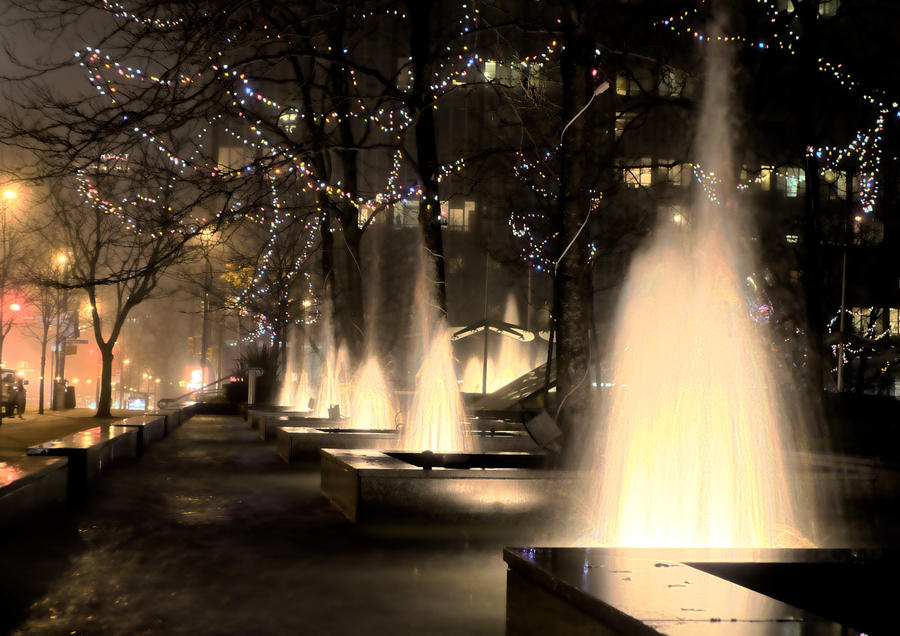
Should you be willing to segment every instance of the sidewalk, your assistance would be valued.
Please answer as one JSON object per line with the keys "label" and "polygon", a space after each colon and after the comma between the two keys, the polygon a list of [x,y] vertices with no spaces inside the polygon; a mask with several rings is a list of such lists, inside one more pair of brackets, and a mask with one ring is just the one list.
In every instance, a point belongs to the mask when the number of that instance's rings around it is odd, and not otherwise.
{"label": "sidewalk", "polygon": [[41,416],[35,411],[26,411],[24,419],[4,417],[0,426],[0,455],[12,455],[25,454],[28,447],[102,424],[106,424],[131,415],[140,415],[141,413],[133,411],[113,411],[113,418],[95,418],[93,409],[82,408],[53,411],[47,409]]}
{"label": "sidewalk", "polygon": [[117,465],[97,481],[85,506],[61,519],[41,521],[0,541],[0,632],[33,636],[68,634],[219,635],[281,636],[287,634],[320,636],[414,634],[418,636],[502,636],[505,625],[506,564],[502,561],[502,546],[519,543],[512,528],[503,528],[503,539],[481,540],[451,524],[434,526],[397,519],[396,526],[370,527],[351,524],[320,495],[318,469],[285,464],[239,417],[199,415],[156,444],[138,461]]}

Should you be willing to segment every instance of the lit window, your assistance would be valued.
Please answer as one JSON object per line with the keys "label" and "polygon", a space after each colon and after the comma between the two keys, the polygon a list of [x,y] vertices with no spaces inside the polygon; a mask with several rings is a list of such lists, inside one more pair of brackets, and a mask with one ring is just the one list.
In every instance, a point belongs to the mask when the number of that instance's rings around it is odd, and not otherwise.
{"label": "lit window", "polygon": [[847,199],[847,173],[844,171],[834,171],[827,169],[821,172],[822,180],[829,186],[823,189],[827,198],[832,199]]}
{"label": "lit window", "polygon": [[785,237],[787,243],[791,244],[795,244],[799,243],[799,235],[791,234],[787,234]]}
{"label": "lit window", "polygon": [[482,73],[485,79],[502,85],[511,87],[519,85],[522,81],[523,75],[530,73],[530,69],[524,69],[518,65],[505,64],[490,60],[485,61]]}
{"label": "lit window", "polygon": [[805,192],[805,174],[801,168],[787,168],[779,172],[777,181],[779,190],[784,192],[785,196],[789,198],[797,198]]}
{"label": "lit window", "polygon": [[773,171],[772,166],[762,166],[756,181],[762,190],[767,191],[771,190],[771,183]]}
{"label": "lit window", "polygon": [[449,207],[448,227],[459,230],[468,230],[471,216],[474,213],[475,201],[465,201],[463,207]]}
{"label": "lit window", "polygon": [[414,226],[418,224],[419,200],[412,201],[404,201],[393,204],[393,223],[397,226]]}
{"label": "lit window", "polygon": [[299,112],[295,109],[291,108],[284,111],[279,115],[278,122],[278,127],[284,132],[289,135],[295,133],[297,128],[299,117]]}
{"label": "lit window", "polygon": [[683,94],[687,81],[687,74],[681,70],[665,66],[660,69],[658,91],[661,96],[679,97]]}
{"label": "lit window", "polygon": [[630,112],[618,112],[616,117],[615,126],[615,135],[617,138],[621,137],[626,129],[636,117],[636,113]]}
{"label": "lit window", "polygon": [[622,166],[623,178],[627,187],[631,188],[648,187],[652,184],[652,167],[650,158],[642,158],[639,165],[626,165],[623,161]]}
{"label": "lit window", "polygon": [[759,188],[760,190],[767,191],[771,189],[771,181],[773,170],[770,166],[762,166],[759,170],[755,170],[744,165],[741,172],[740,182],[748,188]]}
{"label": "lit window", "polygon": [[663,159],[658,159],[658,179],[660,183],[666,183],[677,186],[683,185],[683,173],[684,165],[673,160]]}
{"label": "lit window", "polygon": [[625,96],[641,95],[642,91],[641,82],[646,79],[647,73],[637,71],[633,73],[627,72],[621,72],[617,75],[616,82],[616,91],[618,95]]}
{"label": "lit window", "polygon": [[889,326],[891,333],[895,335],[900,333],[900,311],[896,308],[889,308]]}
{"label": "lit window", "polygon": [[869,326],[871,318],[871,308],[861,308],[857,307],[851,309],[853,325],[854,330],[858,333],[865,333]]}
{"label": "lit window", "polygon": [[378,220],[378,207],[367,203],[358,207],[358,227],[363,228],[371,217],[373,224]]}
{"label": "lit window", "polygon": [[835,15],[840,5],[840,0],[819,0],[818,9],[819,15],[826,17],[831,17]]}
{"label": "lit window", "polygon": [[249,147],[245,146],[220,146],[218,152],[218,159],[217,163],[220,170],[224,170],[237,171],[252,168],[253,156]]}

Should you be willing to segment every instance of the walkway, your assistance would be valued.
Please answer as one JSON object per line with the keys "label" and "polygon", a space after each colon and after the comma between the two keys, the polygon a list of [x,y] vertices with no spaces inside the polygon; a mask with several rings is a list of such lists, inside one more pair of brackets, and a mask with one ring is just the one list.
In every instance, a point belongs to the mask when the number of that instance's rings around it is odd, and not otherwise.
{"label": "walkway", "polygon": [[504,634],[505,621],[505,570],[500,551],[506,540],[476,539],[457,529],[401,524],[393,528],[363,528],[348,523],[320,496],[318,470],[287,465],[237,417],[198,416],[157,444],[139,461],[106,472],[84,509],[0,537],[0,630],[20,634],[441,634],[453,635]]}

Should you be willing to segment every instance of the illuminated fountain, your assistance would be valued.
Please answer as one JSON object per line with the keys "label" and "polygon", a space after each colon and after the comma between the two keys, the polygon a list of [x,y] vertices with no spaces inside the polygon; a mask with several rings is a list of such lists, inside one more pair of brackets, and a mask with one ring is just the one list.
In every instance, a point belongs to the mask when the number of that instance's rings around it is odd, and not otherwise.
{"label": "illuminated fountain", "polygon": [[292,348],[289,343],[286,367],[283,381],[279,396],[279,404],[287,411],[304,412],[310,410],[310,402],[312,395],[308,371],[304,368],[298,372],[294,357],[290,355]]}
{"label": "illuminated fountain", "polygon": [[465,393],[482,393],[483,365],[479,357],[473,354],[469,356],[466,362],[461,375],[460,390]]}
{"label": "illuminated fountain", "polygon": [[292,409],[296,406],[294,401],[297,382],[299,378],[295,369],[294,357],[292,353],[291,339],[289,335],[287,347],[286,348],[286,356],[287,360],[284,372],[281,389],[279,393],[278,404],[279,405]]}
{"label": "illuminated fountain", "polygon": [[376,430],[392,430],[396,428],[393,394],[385,379],[378,359],[374,356],[370,356],[357,375],[354,386],[351,410],[351,428],[355,429]]}
{"label": "illuminated fountain", "polygon": [[465,416],[456,375],[453,365],[452,350],[449,333],[444,326],[437,328],[430,340],[425,358],[417,374],[415,394],[401,439],[402,448],[412,451],[455,452],[472,452],[475,445],[465,425]]}
{"label": "illuminated fountain", "polygon": [[[461,391],[468,393],[482,393],[482,387],[485,370],[483,361],[484,349],[488,349],[487,380],[487,393],[494,392],[520,377],[535,367],[533,355],[529,344],[534,337],[532,333],[519,325],[519,313],[514,294],[510,293],[507,298],[502,322],[486,321],[488,332],[485,338],[493,331],[494,346],[482,348],[481,354],[473,354],[469,356],[462,372]],[[469,327],[454,334],[454,339],[468,338],[481,331]],[[474,327],[479,327],[485,323],[481,322]]]}
{"label": "illuminated fountain", "polygon": [[301,372],[297,381],[292,403],[294,410],[302,412],[309,412],[313,397],[309,374],[305,368]]}
{"label": "illuminated fountain", "polygon": [[604,545],[702,547],[783,547],[801,520],[793,502],[793,485],[786,469],[783,408],[760,326],[752,321],[745,299],[742,261],[733,249],[739,237],[718,206],[708,201],[699,202],[692,228],[661,228],[650,248],[636,258],[622,294],[622,305],[614,335],[610,397],[600,428],[607,432],[604,450],[592,459],[596,467],[590,528],[594,528],[593,539]]}
{"label": "illuminated fountain", "polygon": [[[488,376],[488,392],[496,391],[531,370],[534,366],[529,344],[510,337],[501,337],[497,359],[489,361]],[[503,321],[511,325],[519,325],[519,316],[518,307],[513,294],[511,292],[507,298]]]}
{"label": "illuminated fountain", "polygon": [[442,318],[436,315],[425,276],[420,274],[417,284],[413,323],[417,326],[423,354],[416,377],[415,392],[398,440],[364,448],[323,448],[321,452],[321,491],[348,519],[355,521],[387,518],[394,522],[401,518],[466,519],[483,515],[495,517],[516,517],[535,513],[551,496],[544,486],[549,471],[538,470],[544,455],[519,423],[518,430],[496,430],[506,424],[501,422],[467,421],[454,366],[450,334]]}
{"label": "illuminated fountain", "polygon": [[[510,567],[507,592],[508,628],[517,633],[743,633],[849,633],[814,612],[842,621],[850,617],[836,606],[861,597],[854,584],[878,595],[878,587],[867,581],[862,551],[810,549],[819,534],[813,492],[804,484],[811,476],[793,445],[804,433],[791,417],[804,409],[786,403],[788,389],[772,358],[765,326],[753,321],[747,283],[755,261],[742,248],[748,244],[735,189],[728,120],[731,56],[710,36],[698,151],[701,164],[693,167],[701,187],[690,213],[662,219],[647,248],[635,257],[621,293],[610,349],[610,384],[600,418],[590,426],[597,440],[586,446],[588,477],[583,497],[566,530],[572,543],[590,548],[510,548],[503,555]],[[556,610],[544,614],[550,596]],[[866,611],[851,620],[866,621]]]}
{"label": "illuminated fountain", "polygon": [[649,246],[635,257],[622,291],[611,341],[611,386],[597,430],[605,432],[605,440],[592,448],[586,462],[594,472],[587,500],[590,540],[601,545],[670,547],[783,547],[800,543],[798,529],[810,530],[811,512],[803,509],[798,480],[787,470],[788,442],[795,438],[782,393],[785,378],[777,377],[765,326],[753,321],[747,286],[755,259],[743,250],[748,233],[735,190],[728,109],[730,55],[709,56],[698,147],[702,164],[693,167],[701,186],[689,215],[663,216]]}
{"label": "illuminated fountain", "polygon": [[317,417],[324,418],[331,418],[335,407],[339,408],[340,416],[345,417],[349,415],[350,399],[350,372],[346,348],[342,344],[336,351],[331,346],[325,354],[325,364],[321,377],[314,410]]}
{"label": "illuminated fountain", "polygon": [[[248,411],[248,422],[251,428],[255,428],[260,438],[266,440],[275,436],[279,427],[294,424],[305,426],[323,426],[340,427],[346,425],[350,402],[349,362],[346,350],[343,346],[335,351],[332,337],[328,334],[325,342],[318,389],[315,394],[314,410],[310,409],[312,389],[306,368],[299,374],[299,378],[291,389],[287,380],[285,385],[292,394],[291,406],[254,408]],[[286,393],[283,386],[282,394]]]}

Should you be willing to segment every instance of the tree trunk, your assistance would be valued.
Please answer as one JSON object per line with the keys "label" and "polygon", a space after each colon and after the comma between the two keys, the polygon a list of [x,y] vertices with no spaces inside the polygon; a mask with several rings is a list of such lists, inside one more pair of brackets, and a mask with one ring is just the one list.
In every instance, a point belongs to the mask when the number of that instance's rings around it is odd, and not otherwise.
{"label": "tree trunk", "polygon": [[112,378],[113,352],[114,342],[104,343],[98,343],[98,348],[100,349],[102,361],[99,398],[97,404],[97,408],[96,417],[111,417],[112,394],[111,383]]}
{"label": "tree trunk", "polygon": [[443,315],[447,314],[445,269],[440,212],[436,131],[434,113],[434,95],[430,84],[433,72],[431,53],[430,22],[432,10],[436,4],[431,0],[407,3],[410,19],[410,54],[412,59],[413,85],[409,100],[410,111],[417,120],[415,130],[417,165],[423,191],[418,216],[426,253],[426,260],[430,261],[431,269],[429,273],[434,285],[433,293],[436,304]]}
{"label": "tree trunk", "polygon": [[336,310],[336,293],[334,277],[334,238],[331,229],[331,214],[328,209],[327,195],[319,192],[319,206],[321,210],[320,233],[322,242],[321,255],[321,271],[323,279],[324,295],[324,300],[330,304],[331,309],[328,313],[333,321],[333,315]]}
{"label": "tree trunk", "polygon": [[[807,153],[805,164],[806,192],[804,199],[803,234],[803,254],[802,285],[806,306],[808,337],[810,352],[808,359],[810,388],[815,394],[823,391],[824,375],[822,357],[824,350],[824,317],[822,279],[822,244],[820,210],[819,163],[814,154]],[[814,125],[817,120],[818,70],[818,41],[817,36],[818,2],[813,0],[802,0],[795,3],[795,9],[801,25],[802,33],[801,51],[802,77],[808,112],[804,120],[806,128],[803,138],[808,147],[818,147],[818,136]]]}
{"label": "tree trunk", "polygon": [[356,208],[350,208],[342,215],[341,220],[344,242],[340,249],[341,261],[339,265],[340,295],[341,304],[339,316],[343,341],[347,347],[354,370],[361,363],[364,352],[365,329],[364,320],[364,290],[362,282],[360,254],[361,232],[358,225]]}
{"label": "tree trunk", "polygon": [[[591,343],[590,335],[593,318],[593,305],[588,233],[585,222],[591,206],[586,157],[590,154],[587,117],[583,115],[572,121],[561,144],[561,163],[559,209],[560,227],[559,246],[562,259],[558,264],[554,282],[557,335],[557,394],[560,401],[557,416],[557,423],[570,440],[573,426],[588,416],[590,395],[588,374]],[[584,16],[587,10],[579,0],[569,0],[565,5],[563,24],[563,46],[561,56],[561,71],[563,86],[563,121],[568,122],[592,96],[594,88],[590,71],[584,62],[591,59],[591,35]]]}
{"label": "tree trunk", "polygon": [[[347,347],[352,368],[356,369],[360,365],[363,354],[365,329],[364,322],[364,306],[360,251],[362,232],[359,226],[359,210],[355,205],[344,203],[340,212],[340,222],[343,234],[343,242],[340,262],[336,263],[339,269],[341,308],[339,319],[343,341]],[[358,144],[353,131],[354,119],[351,115],[351,102],[349,76],[346,69],[338,64],[331,64],[331,98],[334,111],[340,113],[338,133],[342,150],[337,153],[341,168],[344,190],[352,196],[359,196]],[[346,32],[345,13],[335,21],[330,37],[333,50],[344,50],[343,38]]]}

